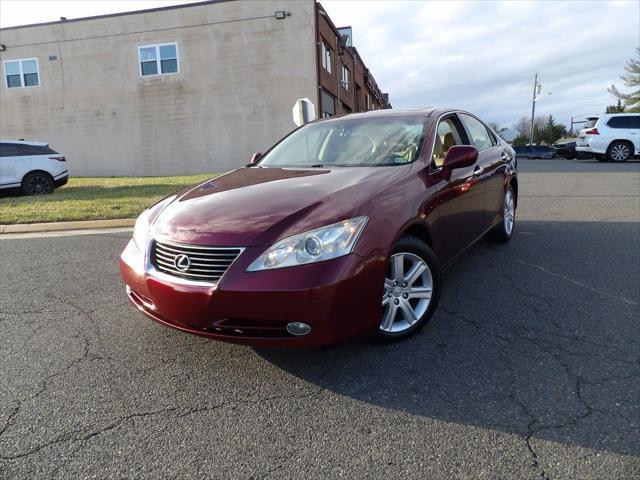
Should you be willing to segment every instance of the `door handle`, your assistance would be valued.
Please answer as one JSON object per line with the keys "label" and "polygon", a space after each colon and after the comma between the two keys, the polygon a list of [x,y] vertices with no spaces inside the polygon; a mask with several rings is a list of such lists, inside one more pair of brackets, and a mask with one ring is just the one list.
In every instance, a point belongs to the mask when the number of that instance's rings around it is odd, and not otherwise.
{"label": "door handle", "polygon": [[484,172],[484,168],[478,165],[476,165],[473,171],[473,176],[476,177],[480,176]]}

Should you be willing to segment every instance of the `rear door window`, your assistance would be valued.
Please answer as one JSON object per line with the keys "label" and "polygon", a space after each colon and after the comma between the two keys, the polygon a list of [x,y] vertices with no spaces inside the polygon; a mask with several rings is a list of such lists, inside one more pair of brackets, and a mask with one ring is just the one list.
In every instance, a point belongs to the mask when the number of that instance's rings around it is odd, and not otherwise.
{"label": "rear door window", "polygon": [[28,145],[22,145],[25,151],[29,152],[28,155],[46,155],[59,154],[55,151],[48,146]]}
{"label": "rear door window", "polygon": [[640,116],[619,116],[619,117],[611,117],[607,123],[609,127],[617,129],[640,129]]}
{"label": "rear door window", "polygon": [[480,152],[489,148],[495,145],[486,127],[477,119],[469,115],[463,114],[459,114],[459,115],[470,137],[472,143]]}

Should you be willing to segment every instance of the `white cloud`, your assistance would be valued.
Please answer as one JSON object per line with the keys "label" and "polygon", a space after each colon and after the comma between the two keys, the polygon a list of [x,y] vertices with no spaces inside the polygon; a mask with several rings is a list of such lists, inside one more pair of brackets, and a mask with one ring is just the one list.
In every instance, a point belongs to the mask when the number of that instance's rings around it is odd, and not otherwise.
{"label": "white cloud", "polygon": [[[355,44],[383,91],[388,92],[395,108],[426,106],[455,106],[473,111],[489,121],[509,126],[519,118],[530,114],[533,76],[539,71],[543,79],[543,90],[554,93],[538,102],[537,109],[540,115],[552,114],[560,121],[568,124],[571,116],[602,111],[614,101],[605,88],[612,83],[621,84],[619,78],[627,59],[635,55],[634,48],[640,44],[640,1],[539,2],[527,1],[492,2],[488,1],[384,1],[322,0],[323,5],[337,26],[353,25]],[[51,0],[47,1],[1,0],[0,5],[0,26],[57,20],[61,16],[73,18],[184,3],[178,0],[92,1]]]}
{"label": "white cloud", "polygon": [[568,124],[571,116],[600,111],[614,102],[605,88],[612,83],[620,84],[619,78],[627,59],[635,55],[634,48],[640,44],[640,3],[632,1],[604,2],[470,2],[380,1],[372,2],[324,0],[323,4],[336,25],[352,24],[355,44],[383,91],[388,92],[394,108],[425,106],[454,106],[471,110],[489,121],[511,126],[519,117],[530,115],[533,75],[539,71],[543,80],[543,91],[554,92],[537,103],[537,111],[541,116],[552,114],[560,121]]}

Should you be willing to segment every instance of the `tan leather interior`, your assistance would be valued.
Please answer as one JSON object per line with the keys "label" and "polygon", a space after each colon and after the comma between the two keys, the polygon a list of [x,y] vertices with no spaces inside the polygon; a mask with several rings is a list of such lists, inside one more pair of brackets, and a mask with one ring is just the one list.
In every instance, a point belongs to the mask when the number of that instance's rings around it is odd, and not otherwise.
{"label": "tan leather interior", "polygon": [[444,160],[444,154],[443,145],[441,140],[440,135],[436,134],[435,139],[434,151],[433,156],[433,160],[436,167],[438,168],[442,167]]}
{"label": "tan leather interior", "polygon": [[445,156],[448,151],[450,147],[454,146],[456,144],[455,139],[453,133],[449,132],[444,137],[444,148],[443,148]]}
{"label": "tan leather interior", "polygon": [[442,167],[447,152],[452,146],[461,144],[461,140],[454,124],[450,119],[444,119],[438,126],[434,147],[433,160],[434,165],[438,168]]}

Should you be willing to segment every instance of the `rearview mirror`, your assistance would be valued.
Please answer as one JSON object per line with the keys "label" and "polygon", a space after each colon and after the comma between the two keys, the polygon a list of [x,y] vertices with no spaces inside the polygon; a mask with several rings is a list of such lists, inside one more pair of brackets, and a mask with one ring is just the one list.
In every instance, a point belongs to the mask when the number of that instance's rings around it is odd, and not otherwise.
{"label": "rearview mirror", "polygon": [[258,152],[256,152],[251,156],[249,164],[246,166],[255,166],[262,156],[262,153]]}
{"label": "rearview mirror", "polygon": [[474,146],[459,145],[457,146],[453,146],[449,148],[444,158],[443,167],[450,170],[472,166],[476,161],[478,157],[478,151]]}

